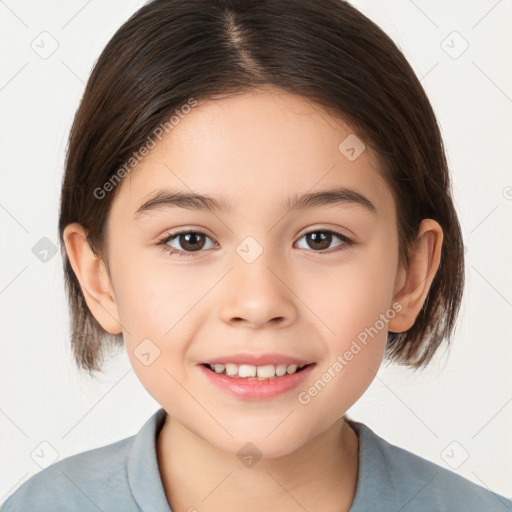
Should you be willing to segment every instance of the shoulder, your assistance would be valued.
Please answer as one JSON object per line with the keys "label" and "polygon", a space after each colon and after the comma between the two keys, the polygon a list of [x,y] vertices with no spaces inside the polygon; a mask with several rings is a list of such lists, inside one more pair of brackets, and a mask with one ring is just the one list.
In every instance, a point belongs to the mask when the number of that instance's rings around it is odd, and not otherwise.
{"label": "shoulder", "polygon": [[[510,512],[512,508],[512,501],[449,470],[384,440],[363,423],[348,420],[360,438],[360,479],[356,496],[360,503],[385,503],[383,510],[399,510],[403,512],[430,512],[434,510],[438,512]],[[357,508],[353,512],[360,512]]]}
{"label": "shoulder", "polygon": [[112,510],[113,504],[122,505],[124,511],[139,511],[132,499],[126,500],[131,495],[127,477],[126,463],[135,435],[112,444],[73,455],[55,463],[32,476],[7,499],[1,508],[1,512],[30,512],[85,511]]}

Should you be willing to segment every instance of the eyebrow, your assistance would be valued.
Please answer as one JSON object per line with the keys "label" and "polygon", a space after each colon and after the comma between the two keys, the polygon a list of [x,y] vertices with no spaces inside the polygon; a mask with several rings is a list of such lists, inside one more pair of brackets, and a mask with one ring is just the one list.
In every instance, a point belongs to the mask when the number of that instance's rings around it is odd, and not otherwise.
{"label": "eyebrow", "polygon": [[[138,208],[134,215],[136,219],[153,211],[164,208],[182,208],[195,211],[218,212],[226,212],[230,211],[230,206],[223,198],[205,194],[190,193],[165,189],[159,189],[154,194]],[[376,215],[377,210],[373,203],[363,195],[351,189],[343,187],[335,187],[335,188],[309,193],[291,195],[281,206],[290,210],[313,208],[323,206],[348,205],[360,206]]]}

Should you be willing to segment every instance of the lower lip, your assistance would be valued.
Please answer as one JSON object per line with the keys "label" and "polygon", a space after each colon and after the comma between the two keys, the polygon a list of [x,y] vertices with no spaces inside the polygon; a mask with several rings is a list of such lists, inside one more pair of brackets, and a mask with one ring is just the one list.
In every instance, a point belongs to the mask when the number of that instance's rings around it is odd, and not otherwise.
{"label": "lower lip", "polygon": [[218,374],[201,365],[200,364],[199,368],[212,384],[224,391],[241,398],[248,400],[260,400],[269,399],[285,393],[299,386],[310,374],[315,365],[314,363],[307,366],[299,372],[292,374],[287,374],[281,377],[277,377],[273,379],[268,379],[262,380],[246,378],[236,378],[227,376],[223,374]]}

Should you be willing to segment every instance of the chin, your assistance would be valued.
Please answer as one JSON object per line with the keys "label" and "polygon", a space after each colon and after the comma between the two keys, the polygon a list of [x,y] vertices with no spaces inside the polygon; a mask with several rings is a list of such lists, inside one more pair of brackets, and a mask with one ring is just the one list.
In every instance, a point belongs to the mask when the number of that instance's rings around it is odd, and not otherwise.
{"label": "chin", "polygon": [[233,454],[240,458],[244,456],[271,459],[287,456],[303,446],[309,441],[309,433],[305,432],[303,428],[294,430],[290,424],[285,428],[284,423],[291,421],[291,417],[280,424],[283,418],[278,421],[274,421],[261,422],[260,427],[256,428],[254,425],[240,424],[237,427],[226,425],[227,430],[233,435],[233,439],[226,436],[217,436],[217,439],[209,441],[220,449]]}

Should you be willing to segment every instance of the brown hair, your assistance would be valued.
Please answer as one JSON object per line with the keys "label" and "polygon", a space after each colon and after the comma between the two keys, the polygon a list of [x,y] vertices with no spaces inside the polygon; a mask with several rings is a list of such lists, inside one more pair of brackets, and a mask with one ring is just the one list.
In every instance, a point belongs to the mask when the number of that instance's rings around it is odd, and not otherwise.
{"label": "brown hair", "polygon": [[462,236],[451,196],[451,186],[441,134],[431,105],[416,75],[396,45],[378,26],[344,0],[154,0],[145,5],[120,27],[105,48],[96,63],[86,87],[71,130],[62,188],[59,230],[67,291],[71,312],[71,340],[77,365],[90,373],[100,370],[107,349],[123,345],[122,335],[113,336],[105,332],[90,312],[65,251],[62,235],[66,224],[78,222],[85,228],[91,248],[108,266],[105,235],[106,220],[117,187],[98,200],[97,191],[119,174],[119,170],[147,141],[149,136],[179,108],[190,100],[242,93],[268,84],[299,95],[341,116],[362,139],[378,153],[397,207],[401,262],[407,261],[422,218],[432,218],[441,225],[444,235],[440,265],[424,305],[413,326],[405,333],[389,333],[386,354],[387,360],[417,368],[426,366],[443,340],[451,338],[460,304],[464,282],[464,266]]}

